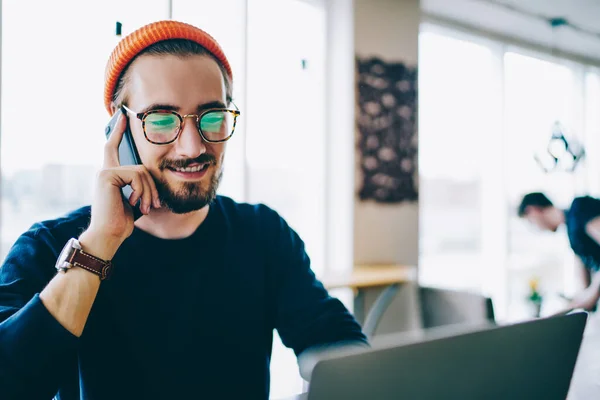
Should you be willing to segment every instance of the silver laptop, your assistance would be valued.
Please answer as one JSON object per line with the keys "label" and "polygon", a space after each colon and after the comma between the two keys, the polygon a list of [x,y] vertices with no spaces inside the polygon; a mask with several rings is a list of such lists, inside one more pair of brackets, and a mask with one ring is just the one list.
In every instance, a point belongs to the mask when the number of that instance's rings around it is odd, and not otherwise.
{"label": "silver laptop", "polygon": [[568,393],[587,318],[587,312],[577,312],[571,314],[546,318],[510,325],[461,328],[462,332],[452,328],[432,330],[427,337],[400,338],[396,343],[390,338],[369,350],[335,355],[319,362],[314,369],[308,393],[297,398],[310,400],[361,399],[377,400],[400,399],[487,399],[525,399],[564,400]]}

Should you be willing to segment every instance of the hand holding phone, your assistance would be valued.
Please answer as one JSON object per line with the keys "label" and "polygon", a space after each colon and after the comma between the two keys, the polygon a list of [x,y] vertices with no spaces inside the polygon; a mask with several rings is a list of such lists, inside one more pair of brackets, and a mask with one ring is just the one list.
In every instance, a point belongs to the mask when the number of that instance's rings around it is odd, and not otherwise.
{"label": "hand holding phone", "polygon": [[[120,166],[133,165],[142,165],[132,136],[127,122],[118,149],[118,163]],[[118,120],[121,115],[125,116],[121,110],[118,110],[111,119],[105,129],[105,133],[107,140],[108,140],[115,129]],[[131,185],[125,185],[122,189],[125,204],[128,203],[133,191]],[[132,209],[135,220],[139,219],[143,214],[140,208],[141,198],[136,204],[132,205]]]}
{"label": "hand holding phone", "polygon": [[89,230],[93,231],[118,246],[133,232],[135,217],[150,213],[150,208],[160,208],[160,203],[157,190],[151,175],[141,163],[131,134],[127,128],[127,119],[121,111],[117,111],[107,126],[105,132],[107,139],[105,146],[103,167],[97,177]]}

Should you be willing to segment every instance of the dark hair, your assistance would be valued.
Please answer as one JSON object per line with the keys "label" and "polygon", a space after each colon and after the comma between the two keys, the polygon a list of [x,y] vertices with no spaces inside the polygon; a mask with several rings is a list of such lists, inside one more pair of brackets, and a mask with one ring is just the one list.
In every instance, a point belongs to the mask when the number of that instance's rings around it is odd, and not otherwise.
{"label": "dark hair", "polygon": [[531,206],[543,208],[553,207],[553,204],[546,195],[540,192],[533,192],[525,195],[522,200],[518,208],[518,217],[525,217],[527,208]]}
{"label": "dark hair", "polygon": [[222,63],[205,48],[196,42],[184,39],[170,39],[155,43],[143,50],[133,58],[129,64],[123,71],[117,83],[115,91],[113,95],[113,103],[119,105],[126,101],[125,94],[123,89],[128,80],[128,71],[131,64],[134,60],[143,55],[155,55],[159,56],[172,55],[183,58],[195,55],[205,55],[211,57],[218,65],[222,73],[224,79],[226,92],[226,103],[232,102],[232,83]]}

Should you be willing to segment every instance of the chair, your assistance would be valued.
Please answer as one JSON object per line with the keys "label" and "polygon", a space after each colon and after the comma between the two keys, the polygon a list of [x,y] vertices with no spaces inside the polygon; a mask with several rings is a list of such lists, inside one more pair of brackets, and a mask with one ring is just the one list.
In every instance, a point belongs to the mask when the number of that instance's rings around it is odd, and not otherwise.
{"label": "chair", "polygon": [[423,323],[423,329],[447,325],[482,323],[495,323],[495,318],[493,304],[491,299],[479,294],[470,292],[429,287],[420,287],[419,292],[422,323]]}
{"label": "chair", "polygon": [[491,299],[479,294],[470,292],[430,287],[417,286],[416,289],[410,290],[412,285],[391,285],[379,293],[375,301],[369,302],[371,306],[363,322],[363,332],[371,339],[380,334],[411,331],[449,325],[490,323],[495,324],[494,306]]}

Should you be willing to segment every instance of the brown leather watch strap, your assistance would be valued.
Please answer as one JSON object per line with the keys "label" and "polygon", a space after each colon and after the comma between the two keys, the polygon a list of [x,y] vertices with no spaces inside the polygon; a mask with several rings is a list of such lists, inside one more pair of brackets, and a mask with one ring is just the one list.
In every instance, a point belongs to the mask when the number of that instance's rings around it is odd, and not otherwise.
{"label": "brown leather watch strap", "polygon": [[109,275],[112,269],[112,264],[110,261],[106,261],[75,248],[70,257],[69,262],[74,266],[82,268],[99,276],[101,280],[106,279]]}

